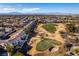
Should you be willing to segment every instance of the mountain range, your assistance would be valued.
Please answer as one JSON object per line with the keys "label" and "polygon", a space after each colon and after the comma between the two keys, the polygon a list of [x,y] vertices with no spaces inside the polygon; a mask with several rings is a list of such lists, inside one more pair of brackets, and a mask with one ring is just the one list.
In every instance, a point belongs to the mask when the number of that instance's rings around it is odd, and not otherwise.
{"label": "mountain range", "polygon": [[42,13],[25,13],[15,12],[11,12],[9,13],[0,13],[0,15],[78,15],[79,17],[79,14],[66,13],[54,12]]}

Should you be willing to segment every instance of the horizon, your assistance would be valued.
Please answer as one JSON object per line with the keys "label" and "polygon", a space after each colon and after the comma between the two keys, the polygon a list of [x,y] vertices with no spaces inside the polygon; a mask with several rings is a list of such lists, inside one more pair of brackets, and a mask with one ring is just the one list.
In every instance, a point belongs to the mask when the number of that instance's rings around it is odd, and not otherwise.
{"label": "horizon", "polygon": [[64,13],[75,14],[79,14],[79,10],[78,6],[79,8],[79,3],[1,3],[0,6],[0,14],[5,13],[12,13],[12,12],[24,14],[29,14],[27,13],[32,14],[37,13],[35,14],[39,13],[41,14],[52,13]]}

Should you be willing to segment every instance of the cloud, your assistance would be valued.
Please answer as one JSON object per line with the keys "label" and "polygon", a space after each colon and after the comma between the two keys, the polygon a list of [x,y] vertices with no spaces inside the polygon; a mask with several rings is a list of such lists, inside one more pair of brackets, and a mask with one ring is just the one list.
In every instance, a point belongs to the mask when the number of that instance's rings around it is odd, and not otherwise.
{"label": "cloud", "polygon": [[25,11],[33,11],[41,9],[39,8],[25,8],[21,10]]}
{"label": "cloud", "polygon": [[19,11],[19,12],[24,13],[31,13],[36,12],[41,9],[39,8],[24,8]]}
{"label": "cloud", "polygon": [[0,7],[0,13],[6,13],[13,12],[17,9],[14,8],[2,7]]}
{"label": "cloud", "polygon": [[25,13],[35,11],[39,10],[41,8],[19,8],[7,7],[1,7],[0,9],[0,13],[5,13],[14,12],[18,12]]}
{"label": "cloud", "polygon": [[13,10],[17,10],[14,8],[0,8],[0,10],[6,11]]}

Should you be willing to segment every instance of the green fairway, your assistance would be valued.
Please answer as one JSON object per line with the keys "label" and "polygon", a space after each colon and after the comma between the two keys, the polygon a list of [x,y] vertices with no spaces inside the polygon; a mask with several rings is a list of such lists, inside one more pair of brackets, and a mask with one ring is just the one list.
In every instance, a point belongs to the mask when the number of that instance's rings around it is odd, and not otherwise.
{"label": "green fairway", "polygon": [[45,38],[45,39],[41,41],[38,43],[37,42],[36,50],[39,51],[44,51],[49,48],[55,45],[57,45],[61,44],[61,42],[54,40],[54,41],[51,39]]}
{"label": "green fairway", "polygon": [[56,31],[56,27],[55,26],[57,25],[49,23],[48,24],[44,24],[43,27],[45,30],[51,33],[54,33]]}
{"label": "green fairway", "polygon": [[61,45],[63,43],[59,42],[61,41],[53,40],[53,44],[57,45]]}

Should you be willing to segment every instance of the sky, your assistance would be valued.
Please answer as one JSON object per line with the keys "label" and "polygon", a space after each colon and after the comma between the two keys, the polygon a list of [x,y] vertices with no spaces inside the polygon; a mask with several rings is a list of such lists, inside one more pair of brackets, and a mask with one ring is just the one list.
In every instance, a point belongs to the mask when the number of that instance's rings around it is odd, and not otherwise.
{"label": "sky", "polygon": [[0,3],[0,13],[9,13],[13,12],[24,13],[66,13],[79,14],[79,3]]}

